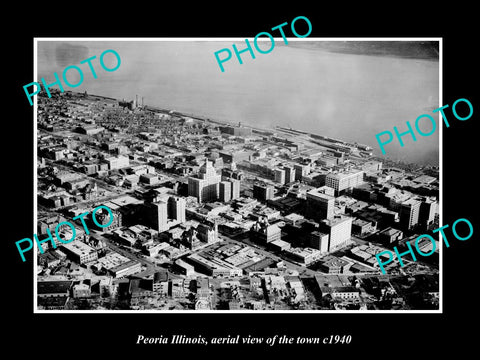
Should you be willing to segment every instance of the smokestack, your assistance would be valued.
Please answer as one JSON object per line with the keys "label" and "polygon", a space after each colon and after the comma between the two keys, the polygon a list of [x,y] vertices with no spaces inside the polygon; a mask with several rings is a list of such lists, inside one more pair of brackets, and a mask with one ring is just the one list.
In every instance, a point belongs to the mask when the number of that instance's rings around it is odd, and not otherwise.
{"label": "smokestack", "polygon": [[137,108],[138,104],[138,95],[136,95],[135,105]]}
{"label": "smokestack", "polygon": [[141,100],[142,98],[142,108],[144,105],[144,97],[142,96]]}

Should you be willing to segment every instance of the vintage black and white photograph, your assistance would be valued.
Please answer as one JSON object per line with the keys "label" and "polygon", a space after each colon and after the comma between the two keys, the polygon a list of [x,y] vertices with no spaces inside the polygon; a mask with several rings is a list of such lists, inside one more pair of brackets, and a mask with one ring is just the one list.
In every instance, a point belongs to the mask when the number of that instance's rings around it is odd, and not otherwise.
{"label": "vintage black and white photograph", "polygon": [[[34,312],[274,312],[350,313],[399,312],[438,312],[442,311],[441,238],[437,230],[441,225],[441,139],[442,129],[441,105],[442,42],[440,38],[290,38],[287,43],[276,35],[272,43],[266,35],[259,39],[231,38],[35,38],[35,83],[25,89],[25,105],[35,108],[35,214],[37,239],[18,245],[21,257],[34,251]],[[469,114],[466,104],[457,104],[458,116]]]}

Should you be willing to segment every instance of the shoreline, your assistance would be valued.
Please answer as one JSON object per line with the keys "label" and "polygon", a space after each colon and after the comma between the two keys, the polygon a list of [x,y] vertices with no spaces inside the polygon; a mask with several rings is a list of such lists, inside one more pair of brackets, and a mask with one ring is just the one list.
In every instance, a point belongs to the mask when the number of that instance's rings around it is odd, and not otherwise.
{"label": "shoreline", "polygon": [[[280,131],[283,133],[297,133],[297,135],[302,135],[309,136],[313,142],[321,146],[325,146],[317,142],[319,140],[329,142],[331,146],[348,147],[356,148],[360,152],[371,152],[370,158],[376,160],[389,163],[393,162],[399,165],[405,165],[410,166],[414,165],[420,168],[440,168],[440,160],[438,165],[434,164],[422,164],[415,162],[407,162],[403,160],[390,158],[381,158],[378,154],[374,153],[374,150],[372,146],[354,142],[350,142],[302,130],[276,125],[275,128],[263,128],[241,123],[242,127],[250,128],[254,132],[262,134],[267,133],[273,135]],[[145,105],[138,107],[148,111],[157,112],[182,117],[187,117],[199,121],[221,125],[232,126],[238,126],[238,123],[225,120],[212,119],[208,116],[195,114],[183,111],[179,111],[170,109],[166,109],[158,106]],[[92,98],[103,99],[119,103],[123,101],[129,102],[133,102],[133,99],[130,101],[97,94],[92,94],[86,91],[86,95]],[[70,93],[76,96],[85,96],[85,93],[68,90],[63,93]]]}

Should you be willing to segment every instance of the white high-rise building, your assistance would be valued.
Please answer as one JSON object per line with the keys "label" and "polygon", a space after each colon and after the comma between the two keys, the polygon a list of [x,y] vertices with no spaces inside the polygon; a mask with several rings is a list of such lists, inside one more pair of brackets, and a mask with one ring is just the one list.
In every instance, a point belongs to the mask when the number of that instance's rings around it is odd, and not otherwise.
{"label": "white high-rise building", "polygon": [[232,200],[237,199],[240,197],[240,180],[230,179],[229,181],[231,184],[231,198]]}
{"label": "white high-rise building", "polygon": [[422,202],[414,198],[411,198],[401,204],[400,209],[400,222],[405,228],[410,229],[414,227],[418,223],[421,203]]}
{"label": "white high-rise building", "polygon": [[171,196],[168,200],[168,217],[171,219],[180,223],[182,223],[186,221],[186,203],[185,199],[178,197]]}
{"label": "white high-rise building", "polygon": [[353,170],[343,173],[331,173],[327,174],[325,180],[326,186],[330,187],[334,189],[336,194],[344,190],[353,188],[363,183],[364,171],[360,170]]}
{"label": "white high-rise building", "polygon": [[184,198],[173,196],[165,196],[157,202],[149,203],[145,204],[148,225],[160,232],[165,231],[178,224],[186,222],[186,202]]}
{"label": "white high-rise building", "polygon": [[278,168],[276,169],[275,170],[275,182],[277,182],[283,185],[286,181],[285,180],[285,170],[283,169]]}
{"label": "white high-rise building", "polygon": [[299,164],[294,164],[294,180],[301,180],[303,176],[308,175],[310,171],[311,170],[309,165]]}
{"label": "white high-rise building", "polygon": [[295,169],[291,166],[284,166],[285,174],[285,183],[287,183],[287,184],[295,181]]}
{"label": "white high-rise building", "polygon": [[328,251],[331,252],[347,246],[351,237],[351,231],[353,219],[350,217],[342,215],[335,215],[334,218],[321,220],[319,223],[319,231],[329,235],[329,242]]}
{"label": "white high-rise building", "polygon": [[188,195],[196,197],[199,203],[203,203],[207,202],[216,201],[219,195],[219,184],[221,180],[221,175],[218,175],[215,169],[210,161],[206,160],[205,164],[200,167],[199,173],[197,177],[189,177],[188,182]]}
{"label": "white high-rise building", "polygon": [[161,232],[165,231],[169,229],[168,224],[168,205],[167,201],[160,200],[159,202],[150,204],[149,206],[153,209],[152,217],[154,229],[160,232]]}
{"label": "white high-rise building", "polygon": [[231,200],[232,196],[232,183],[229,181],[222,181],[220,182],[219,193],[219,200],[222,202],[227,202]]}

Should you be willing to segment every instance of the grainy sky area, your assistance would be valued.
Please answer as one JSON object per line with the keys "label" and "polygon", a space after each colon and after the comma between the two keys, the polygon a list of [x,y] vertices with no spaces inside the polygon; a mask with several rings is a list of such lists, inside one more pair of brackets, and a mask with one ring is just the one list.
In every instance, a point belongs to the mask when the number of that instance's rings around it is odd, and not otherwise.
{"label": "grainy sky area", "polygon": [[[248,52],[241,54],[244,62],[241,66],[233,54],[231,61],[224,62],[225,72],[221,72],[213,53],[223,48],[232,48],[233,42],[242,50],[245,43],[231,40],[209,41],[38,41],[38,79],[44,77],[47,82],[54,82],[53,72],[61,74],[66,66],[78,64],[84,71],[84,81],[80,87],[65,89],[132,100],[136,94],[143,96],[146,104],[208,116],[215,119],[254,125],[259,127],[286,126],[337,138],[371,145],[380,154],[375,134],[385,130],[393,131],[393,125],[405,132],[407,120],[413,125],[417,117],[439,107],[439,76],[438,43],[427,42],[297,41],[291,40],[287,46],[279,37],[272,52],[265,54],[256,53],[253,60]],[[386,146],[387,156],[412,162],[439,165],[439,125],[437,131],[429,137],[418,136],[415,143],[410,136],[404,137],[405,147],[400,147],[397,140]],[[97,61],[101,53],[109,48],[118,52],[122,60],[120,68],[113,72],[105,72]],[[92,62],[99,78],[94,79],[87,65],[79,62],[94,55],[98,57]],[[108,66],[115,66],[116,60],[112,54],[107,54],[104,59]],[[77,73],[73,70],[68,72],[68,80],[72,83],[78,82]],[[420,123],[420,127],[425,133],[431,129],[431,123]]]}

